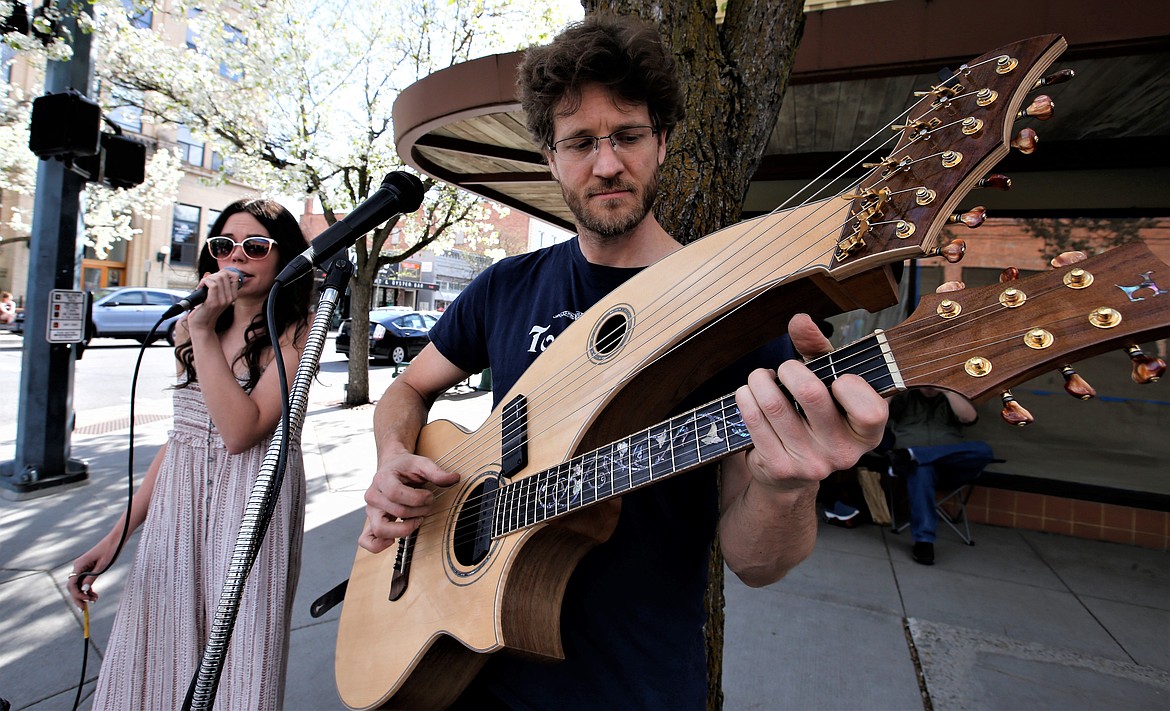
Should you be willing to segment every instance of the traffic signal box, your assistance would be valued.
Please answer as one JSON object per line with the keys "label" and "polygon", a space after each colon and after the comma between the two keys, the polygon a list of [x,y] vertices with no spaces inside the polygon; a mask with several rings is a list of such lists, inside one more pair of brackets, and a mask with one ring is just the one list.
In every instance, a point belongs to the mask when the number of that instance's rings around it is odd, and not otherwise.
{"label": "traffic signal box", "polygon": [[55,158],[66,162],[69,168],[91,182],[104,182],[115,188],[130,188],[142,183],[145,177],[146,146],[140,142],[121,135],[120,128],[113,124],[116,133],[103,132],[101,128],[103,119],[99,105],[78,92],[72,91],[44,95],[34,100],[30,125],[29,148],[41,159]]}

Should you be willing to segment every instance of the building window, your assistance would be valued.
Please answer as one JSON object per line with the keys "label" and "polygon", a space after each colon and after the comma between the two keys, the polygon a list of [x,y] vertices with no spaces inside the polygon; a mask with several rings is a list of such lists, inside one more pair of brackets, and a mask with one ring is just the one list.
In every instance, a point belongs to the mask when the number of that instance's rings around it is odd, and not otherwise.
{"label": "building window", "polygon": [[199,244],[198,238],[200,225],[201,207],[182,204],[175,204],[173,212],[172,239],[170,254],[170,261],[173,266],[195,266],[197,261]]}
{"label": "building window", "polygon": [[192,165],[203,167],[205,148],[205,142],[194,137],[186,126],[179,126],[177,141],[181,151],[181,156],[183,161]]}
{"label": "building window", "polygon": [[152,25],[153,11],[147,7],[143,7],[140,3],[135,0],[122,0],[123,7],[126,11],[131,26],[142,29],[151,29]]}
{"label": "building window", "polygon": [[2,76],[5,82],[11,83],[12,64],[16,56],[16,51],[6,43],[0,43],[0,76]]}
{"label": "building window", "polygon": [[[186,33],[186,45],[188,49],[194,50],[198,50],[197,36],[189,21],[188,23]],[[194,8],[188,9],[188,19],[191,20],[200,16],[202,12],[201,10]]]}
{"label": "building window", "polygon": [[[225,42],[229,50],[236,44],[247,44],[247,40],[241,30],[225,23],[223,27]],[[232,81],[239,81],[244,75],[242,69],[233,69],[225,62],[221,62],[219,70],[220,75]]]}
{"label": "building window", "polygon": [[141,134],[143,125],[142,116],[142,93],[127,89],[115,87],[111,93],[111,103],[112,107],[106,114],[108,118],[123,128]]}

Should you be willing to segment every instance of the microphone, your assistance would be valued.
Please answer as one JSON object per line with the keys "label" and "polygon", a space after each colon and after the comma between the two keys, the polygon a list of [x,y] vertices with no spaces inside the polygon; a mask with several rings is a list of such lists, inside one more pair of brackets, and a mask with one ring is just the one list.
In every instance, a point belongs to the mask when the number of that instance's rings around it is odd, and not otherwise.
{"label": "microphone", "polygon": [[[193,291],[174,305],[164,313],[160,320],[163,321],[183,313],[192,309],[205,301],[208,295],[208,290],[205,286],[201,286]],[[234,267],[225,267],[225,269],[236,273],[238,280],[238,287],[243,285],[245,278],[244,274]]]}
{"label": "microphone", "polygon": [[378,189],[344,218],[330,226],[313,239],[308,249],[293,259],[276,278],[276,284],[284,284],[304,275],[355,243],[358,239],[395,215],[417,210],[422,203],[423,189],[421,181],[412,174],[402,171],[396,171],[387,175]]}

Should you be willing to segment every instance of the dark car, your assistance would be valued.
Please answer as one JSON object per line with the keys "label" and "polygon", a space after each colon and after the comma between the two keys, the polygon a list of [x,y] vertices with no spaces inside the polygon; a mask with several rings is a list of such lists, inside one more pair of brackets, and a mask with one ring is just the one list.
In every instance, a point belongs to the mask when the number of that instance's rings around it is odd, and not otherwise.
{"label": "dark car", "polygon": [[[370,357],[377,363],[389,363],[398,364],[410,361],[429,343],[428,332],[430,325],[423,315],[405,307],[387,307],[370,311]],[[336,351],[349,357],[350,349],[350,319],[344,319],[341,324],[336,338]]]}

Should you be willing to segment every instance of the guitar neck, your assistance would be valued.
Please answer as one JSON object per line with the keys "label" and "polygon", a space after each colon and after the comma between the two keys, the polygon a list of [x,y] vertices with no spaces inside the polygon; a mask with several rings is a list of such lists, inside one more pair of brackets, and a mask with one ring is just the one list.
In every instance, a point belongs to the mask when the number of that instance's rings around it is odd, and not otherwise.
{"label": "guitar neck", "polygon": [[[497,493],[492,536],[496,537],[538,524],[704,465],[750,447],[752,442],[732,393],[617,441],[502,487]],[[903,388],[884,336],[880,331],[812,361],[808,365],[826,385],[845,373],[863,376],[878,392],[889,395]]]}

